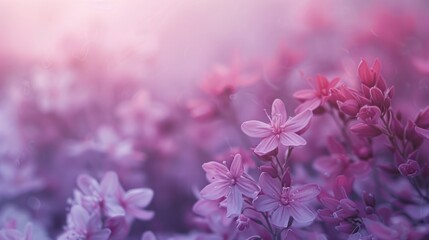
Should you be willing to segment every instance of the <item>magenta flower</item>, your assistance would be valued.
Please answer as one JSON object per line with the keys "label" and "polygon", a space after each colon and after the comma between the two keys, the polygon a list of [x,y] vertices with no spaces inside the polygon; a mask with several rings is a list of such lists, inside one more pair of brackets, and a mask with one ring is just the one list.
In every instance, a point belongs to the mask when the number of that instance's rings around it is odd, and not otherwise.
{"label": "magenta flower", "polygon": [[259,180],[260,185],[262,189],[263,195],[259,195],[253,202],[256,209],[263,212],[269,212],[271,217],[271,222],[278,227],[287,227],[290,217],[293,217],[294,220],[300,223],[312,222],[315,218],[315,213],[307,207],[305,203],[315,198],[320,192],[319,186],[315,184],[308,184],[301,186],[282,186],[281,182],[277,178],[273,178],[266,173],[262,173]]}
{"label": "magenta flower", "polygon": [[240,214],[243,204],[243,195],[253,199],[256,197],[260,190],[259,186],[256,183],[249,175],[245,173],[240,154],[236,154],[229,170],[225,165],[215,162],[206,163],[202,165],[203,169],[206,171],[208,179],[211,183],[201,190],[201,197],[210,200],[216,200],[225,197],[228,217]]}
{"label": "magenta flower", "polygon": [[336,78],[330,81],[324,76],[318,75],[312,85],[313,89],[307,89],[298,91],[294,93],[293,97],[303,102],[294,110],[298,113],[302,112],[308,109],[313,111],[319,107],[328,100],[331,95],[330,90],[335,87],[338,83],[340,79]]}
{"label": "magenta flower", "polygon": [[85,239],[86,240],[105,240],[109,239],[111,232],[108,228],[102,228],[102,224],[100,216],[97,212],[90,215],[82,206],[78,205],[74,205],[71,209],[70,213],[67,220],[68,222],[67,231],[57,239],[60,240]]}
{"label": "magenta flower", "polygon": [[254,150],[256,154],[261,155],[267,154],[277,148],[280,143],[285,146],[301,146],[306,144],[306,140],[297,134],[307,127],[312,117],[312,111],[310,110],[303,111],[294,117],[287,118],[287,113],[284,104],[280,99],[276,99],[273,103],[271,113],[270,124],[255,120],[248,121],[244,122],[241,126],[242,131],[249,136],[263,138]]}

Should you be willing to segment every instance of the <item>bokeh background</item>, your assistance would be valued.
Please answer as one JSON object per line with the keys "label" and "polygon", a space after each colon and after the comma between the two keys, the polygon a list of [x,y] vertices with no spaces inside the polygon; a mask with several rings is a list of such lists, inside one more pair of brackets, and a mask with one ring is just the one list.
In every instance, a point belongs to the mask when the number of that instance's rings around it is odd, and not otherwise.
{"label": "bokeh background", "polygon": [[[258,143],[242,134],[239,126],[243,121],[256,118],[264,119],[264,109],[269,109],[274,98],[283,98],[290,113],[299,104],[291,96],[296,90],[307,88],[307,80],[319,74],[336,77],[353,86],[357,78],[357,65],[363,57],[371,62],[376,58],[381,59],[385,80],[396,88],[395,104],[405,115],[412,116],[429,103],[429,1],[412,1],[270,0],[264,1],[250,0],[182,0],[178,1],[160,0],[53,0],[17,1],[0,0],[0,228],[13,221],[22,229],[27,222],[32,222],[39,239],[53,239],[62,232],[78,174],[87,173],[98,179],[109,169],[117,172],[125,188],[148,187],[155,191],[155,197],[148,208],[156,212],[155,218],[149,222],[134,221],[129,239],[137,239],[147,229],[165,235],[186,234],[197,229],[192,208],[197,198],[196,194],[206,183],[201,163],[228,158],[235,152],[242,152],[252,163],[250,147]],[[317,127],[308,136],[309,148],[297,150],[302,166],[311,166],[313,156],[322,151],[324,143],[318,139],[333,129]],[[328,124],[321,118],[318,125]]]}

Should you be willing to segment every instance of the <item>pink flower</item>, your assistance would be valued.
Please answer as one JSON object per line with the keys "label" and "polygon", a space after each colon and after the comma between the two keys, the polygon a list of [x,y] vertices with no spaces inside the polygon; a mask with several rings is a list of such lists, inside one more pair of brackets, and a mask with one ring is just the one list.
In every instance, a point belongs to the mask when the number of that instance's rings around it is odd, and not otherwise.
{"label": "pink flower", "polygon": [[245,72],[245,67],[239,57],[235,57],[232,62],[231,66],[227,66],[220,64],[216,64],[213,68],[212,72],[205,78],[201,86],[203,90],[212,95],[216,96],[229,95],[236,92],[237,88],[250,85],[258,80],[259,76],[253,73],[249,73]]}
{"label": "pink flower", "polygon": [[28,223],[25,228],[24,232],[23,233],[15,229],[9,229],[7,228],[0,230],[0,240],[31,240],[33,239],[32,230],[32,225],[29,223]]}
{"label": "pink flower", "polygon": [[226,196],[227,215],[228,217],[240,214],[243,204],[243,195],[253,199],[256,197],[260,190],[259,186],[256,183],[249,175],[244,172],[244,168],[242,162],[241,155],[236,154],[229,170],[225,165],[215,162],[206,163],[202,165],[203,169],[206,171],[208,179],[211,183],[201,190],[201,197],[210,200],[215,200]]}
{"label": "pink flower", "polygon": [[312,111],[310,110],[303,111],[294,117],[287,118],[287,113],[284,104],[280,99],[276,99],[273,103],[271,113],[270,124],[255,120],[247,121],[241,125],[242,131],[249,136],[263,138],[254,150],[256,154],[263,155],[272,151],[278,147],[280,143],[285,146],[301,146],[306,144],[306,140],[297,134],[307,127],[312,117]]}
{"label": "pink flower", "polygon": [[313,85],[313,89],[307,89],[298,91],[293,95],[293,97],[303,102],[294,110],[298,113],[302,112],[308,109],[313,111],[319,107],[328,100],[331,94],[330,91],[333,88],[338,84],[340,78],[335,78],[330,81],[324,76],[318,75],[315,80],[315,84]]}
{"label": "pink flower", "polygon": [[68,222],[67,231],[57,239],[62,240],[72,240],[76,239],[97,240],[105,240],[109,239],[111,232],[108,228],[102,228],[101,216],[97,213],[89,214],[82,206],[78,205],[74,205],[71,209],[70,213],[67,220]]}
{"label": "pink flower", "polygon": [[263,195],[259,195],[254,201],[254,206],[258,211],[269,212],[271,217],[271,222],[278,227],[286,227],[288,224],[290,216],[296,221],[300,223],[312,222],[315,218],[315,213],[307,207],[305,203],[315,198],[320,192],[319,187],[315,184],[308,184],[301,186],[282,186],[281,182],[277,178],[273,178],[266,173],[262,173],[259,180],[262,189]]}
{"label": "pink flower", "polygon": [[[80,202],[87,203],[98,203],[102,208],[104,213],[109,217],[121,216],[134,217],[143,220],[148,220],[152,218],[154,214],[153,212],[141,209],[147,206],[151,201],[154,194],[151,189],[145,188],[132,189],[126,192],[124,190],[120,184],[116,173],[112,172],[107,172],[101,180],[100,184],[90,176],[84,175],[79,176],[78,181],[78,185],[83,193]],[[84,205],[88,207],[88,204]]]}

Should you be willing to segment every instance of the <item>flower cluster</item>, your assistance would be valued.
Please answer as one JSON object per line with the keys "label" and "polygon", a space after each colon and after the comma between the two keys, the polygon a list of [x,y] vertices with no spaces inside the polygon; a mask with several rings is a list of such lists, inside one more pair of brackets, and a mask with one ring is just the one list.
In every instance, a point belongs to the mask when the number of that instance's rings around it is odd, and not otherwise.
{"label": "flower cluster", "polygon": [[199,1],[185,0],[174,6],[164,1],[134,1],[94,0],[74,1],[35,0],[31,1],[0,1],[0,240],[157,240],[183,239],[200,240],[297,240],[301,239],[368,240],[429,240],[429,51],[429,6],[426,1],[345,1],[341,0],[267,1],[235,0]]}
{"label": "flower cluster", "polygon": [[149,220],[153,217],[154,213],[143,209],[151,202],[154,193],[151,189],[145,188],[132,189],[125,192],[119,182],[117,174],[113,172],[107,172],[99,182],[93,178],[87,175],[79,175],[77,182],[79,190],[75,190],[73,202],[70,212],[67,218],[67,223],[66,232],[57,239],[62,240],[82,239],[95,240],[122,239],[128,235],[130,224],[134,218],[142,220]]}

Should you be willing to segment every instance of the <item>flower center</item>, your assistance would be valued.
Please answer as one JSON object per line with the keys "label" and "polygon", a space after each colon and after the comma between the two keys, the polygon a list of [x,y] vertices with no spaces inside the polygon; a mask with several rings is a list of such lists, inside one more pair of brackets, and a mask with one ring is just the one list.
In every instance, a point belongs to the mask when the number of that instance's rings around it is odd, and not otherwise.
{"label": "flower center", "polygon": [[230,180],[231,186],[234,186],[237,182],[236,178],[232,177]]}
{"label": "flower center", "polygon": [[280,202],[284,205],[287,205],[291,203],[292,201],[293,203],[293,199],[290,198],[290,187],[283,187],[282,190],[280,198]]}
{"label": "flower center", "polygon": [[283,120],[281,115],[279,114],[273,116],[271,121],[272,123],[272,132],[277,135],[278,135],[283,132],[282,124],[284,120]]}

